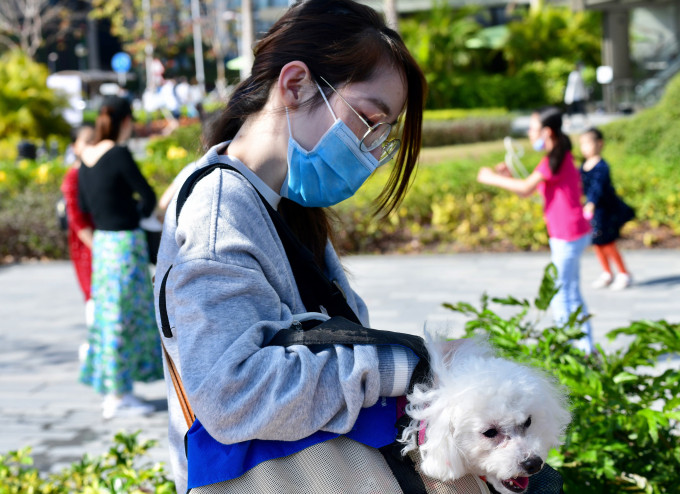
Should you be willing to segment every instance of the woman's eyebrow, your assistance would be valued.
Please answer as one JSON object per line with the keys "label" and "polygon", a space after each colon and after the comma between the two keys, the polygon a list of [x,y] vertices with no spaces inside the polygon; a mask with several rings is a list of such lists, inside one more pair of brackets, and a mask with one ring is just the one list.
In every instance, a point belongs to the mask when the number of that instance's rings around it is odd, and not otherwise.
{"label": "woman's eyebrow", "polygon": [[[367,97],[366,99],[373,104],[383,113],[387,116],[389,116],[391,111],[389,107],[382,99],[371,97]],[[387,122],[394,126],[397,123],[398,117],[392,122]]]}

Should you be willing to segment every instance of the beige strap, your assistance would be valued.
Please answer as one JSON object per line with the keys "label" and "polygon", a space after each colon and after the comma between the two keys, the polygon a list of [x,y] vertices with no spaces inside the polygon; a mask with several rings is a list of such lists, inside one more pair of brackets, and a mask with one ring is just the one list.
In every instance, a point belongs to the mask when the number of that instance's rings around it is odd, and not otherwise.
{"label": "beige strap", "polygon": [[195,420],[195,415],[190,405],[180,376],[173,362],[164,345],[161,339],[161,344],[166,361],[169,373],[183,413],[188,428],[190,428]]}

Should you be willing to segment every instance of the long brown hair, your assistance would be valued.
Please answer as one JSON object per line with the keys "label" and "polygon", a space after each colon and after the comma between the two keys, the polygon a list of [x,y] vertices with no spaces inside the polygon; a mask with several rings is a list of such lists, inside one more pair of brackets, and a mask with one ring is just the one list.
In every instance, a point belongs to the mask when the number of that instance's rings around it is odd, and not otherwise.
{"label": "long brown hair", "polygon": [[95,124],[93,145],[103,140],[109,139],[114,141],[118,140],[122,124],[125,119],[132,116],[132,111],[130,103],[126,99],[116,96],[107,96],[104,100],[100,108]]}
{"label": "long brown hair", "polygon": [[[256,46],[254,51],[255,57],[251,75],[237,86],[222,114],[213,121],[206,133],[206,144],[210,146],[232,139],[246,119],[264,108],[273,84],[277,81],[282,68],[289,62],[298,60],[306,63],[314,78],[322,77],[336,87],[370,79],[376,70],[388,63],[401,72],[407,87],[406,105],[402,128],[402,144],[385,187],[376,200],[376,213],[384,217],[400,205],[408,188],[421,147],[422,115],[427,84],[422,72],[397,33],[388,27],[378,13],[369,7],[350,0],[308,0],[294,5],[278,20]],[[280,209],[293,230],[303,242],[311,248],[318,261],[323,259],[325,245],[330,233],[328,216],[324,209],[304,207],[282,198]],[[318,95],[309,101],[312,106],[324,103],[322,97]]]}
{"label": "long brown hair", "polygon": [[558,107],[548,106],[535,111],[543,128],[546,127],[551,129],[555,137],[555,145],[548,155],[550,171],[554,174],[558,173],[566,155],[572,148],[571,142],[568,136],[562,132],[562,112]]}

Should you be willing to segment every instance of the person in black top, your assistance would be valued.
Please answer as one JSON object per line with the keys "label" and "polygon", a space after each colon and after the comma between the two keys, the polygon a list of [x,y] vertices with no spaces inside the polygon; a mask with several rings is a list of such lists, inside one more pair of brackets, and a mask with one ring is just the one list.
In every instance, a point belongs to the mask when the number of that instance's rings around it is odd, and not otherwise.
{"label": "person in black top", "polygon": [[148,267],[149,262],[146,238],[139,226],[140,219],[152,213],[156,203],[155,193],[143,176],[124,142],[130,137],[133,127],[132,110],[128,101],[119,97],[106,97],[96,120],[94,142],[82,152],[82,165],[79,170],[79,200],[82,210],[91,214],[94,222],[92,292],[95,308],[94,323],[89,329],[89,346],[81,367],[80,380],[105,396],[103,406],[103,416],[107,419],[124,415],[144,415],[152,412],[154,407],[141,401],[132,394],[134,381],[151,381],[163,378],[161,351],[155,321],[152,287]]}

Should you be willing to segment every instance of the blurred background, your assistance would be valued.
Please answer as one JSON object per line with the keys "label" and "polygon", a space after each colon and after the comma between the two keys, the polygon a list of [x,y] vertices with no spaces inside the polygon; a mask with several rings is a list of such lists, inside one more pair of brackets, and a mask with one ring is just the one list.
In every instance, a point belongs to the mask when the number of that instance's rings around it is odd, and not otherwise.
{"label": "blurred background", "polygon": [[[400,34],[425,71],[429,84],[423,139],[422,169],[402,210],[394,214],[387,225],[376,226],[364,211],[386,174],[378,173],[357,195],[336,208],[343,223],[339,240],[346,252],[501,250],[545,250],[547,239],[539,205],[476,184],[476,168],[504,160],[503,136],[516,136],[520,146],[529,147],[525,137],[529,111],[547,103],[563,107],[568,74],[578,65],[587,91],[588,120],[573,119],[572,137],[589,125],[604,125],[608,157],[618,191],[638,209],[638,219],[626,225],[624,245],[677,247],[680,228],[677,211],[680,200],[672,178],[680,140],[674,125],[677,82],[673,79],[679,69],[680,1],[579,0],[555,1],[372,0],[365,2],[382,12]],[[0,3],[0,236],[0,259],[7,263],[25,258],[66,258],[65,234],[59,230],[53,213],[65,167],[64,158],[75,127],[92,122],[105,94],[120,94],[132,100],[136,120],[134,137],[129,144],[144,173],[159,195],[183,166],[200,155],[201,125],[224,104],[234,86],[249,73],[254,43],[288,7],[288,0],[90,0],[13,0]],[[523,159],[533,168],[539,157],[530,151]]]}
{"label": "blurred background", "polygon": [[[425,73],[429,84],[420,165],[403,204],[381,223],[369,214],[390,173],[386,166],[377,170],[354,196],[334,207],[336,248],[343,254],[472,254],[448,256],[358,256],[347,259],[378,322],[389,328],[423,316],[410,305],[442,311],[441,302],[475,301],[484,293],[529,297],[536,293],[541,270],[548,261],[548,239],[541,204],[476,182],[478,169],[509,159],[504,137],[512,137],[517,159],[532,170],[543,154],[532,150],[525,135],[531,110],[547,104],[565,108],[566,81],[578,66],[586,89],[586,115],[572,117],[566,126],[579,165],[578,134],[596,124],[606,136],[603,156],[609,162],[617,193],[636,210],[636,218],[625,225],[618,243],[632,261],[637,283],[626,294],[586,293],[601,335],[625,323],[678,366],[678,323],[645,321],[676,317],[680,267],[680,190],[677,185],[680,150],[680,0],[476,0],[364,0],[398,30]],[[94,122],[103,97],[116,93],[131,100],[136,126],[128,144],[143,175],[160,198],[180,170],[203,154],[201,130],[224,105],[236,84],[250,73],[253,45],[290,5],[287,0],[0,0],[0,276],[1,300],[0,353],[1,416],[10,420],[0,450],[0,492],[81,492],[108,469],[116,470],[99,492],[142,492],[125,486],[154,484],[143,492],[175,492],[163,467],[129,468],[150,450],[158,461],[167,461],[165,390],[163,382],[142,392],[159,410],[153,417],[121,423],[102,422],[98,402],[77,383],[77,348],[86,335],[75,278],[68,262],[38,262],[68,259],[67,233],[59,222],[60,186],[73,158],[71,147],[76,128]],[[578,478],[578,492],[678,492],[678,370],[632,383],[630,354],[611,355],[606,370],[584,363],[573,380],[581,383],[584,434],[574,447],[584,451],[570,466],[584,475],[612,480],[586,490]],[[41,481],[37,472],[55,471],[72,463],[53,483],[62,489],[28,489]],[[650,366],[648,346],[631,345],[642,365]],[[27,452],[3,453],[26,446],[34,446],[34,461]],[[109,452],[95,460],[82,455],[86,452]],[[585,266],[596,265],[590,250],[584,257]],[[667,416],[651,410],[662,403]],[[440,290],[426,275],[446,285]],[[126,429],[111,442],[119,425]],[[5,488],[13,477],[18,489]],[[621,394],[602,393],[611,387]]]}

